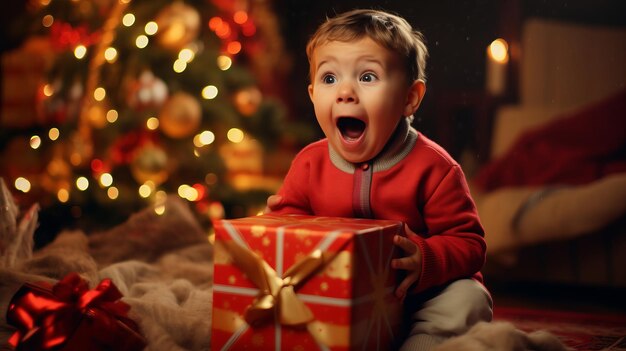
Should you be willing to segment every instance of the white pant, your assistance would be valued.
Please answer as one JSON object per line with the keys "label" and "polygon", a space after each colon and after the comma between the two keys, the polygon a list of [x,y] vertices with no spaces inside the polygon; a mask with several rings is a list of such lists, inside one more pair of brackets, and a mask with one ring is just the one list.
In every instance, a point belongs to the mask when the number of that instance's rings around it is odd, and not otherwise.
{"label": "white pant", "polygon": [[412,326],[407,338],[401,347],[400,351],[419,350],[428,350],[447,338],[463,334],[475,324],[481,321],[491,321],[492,317],[493,302],[489,293],[482,284],[472,279],[462,279],[453,282],[448,285],[438,294],[425,302],[412,316]]}

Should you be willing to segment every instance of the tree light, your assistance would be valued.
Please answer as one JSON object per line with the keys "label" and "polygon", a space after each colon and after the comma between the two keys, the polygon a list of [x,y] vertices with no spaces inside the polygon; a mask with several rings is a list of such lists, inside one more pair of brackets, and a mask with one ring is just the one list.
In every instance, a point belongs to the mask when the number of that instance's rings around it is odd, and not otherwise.
{"label": "tree light", "polygon": [[160,216],[164,214],[165,212],[165,205],[163,204],[159,204],[154,207],[154,213]]}
{"label": "tree light", "polygon": [[118,117],[118,113],[116,110],[112,109],[108,111],[106,115],[106,118],[109,123],[113,123],[117,121]]}
{"label": "tree light", "polygon": [[113,178],[111,174],[105,172],[100,175],[100,180],[99,178],[100,183],[103,187],[107,187],[111,186],[113,182]]}
{"label": "tree light", "polygon": [[78,45],[74,50],[74,54],[77,59],[81,59],[86,55],[87,49],[84,45]]}
{"label": "tree light", "polygon": [[63,188],[58,190],[57,195],[58,200],[62,203],[66,203],[69,199],[69,192],[67,189],[63,189]]}
{"label": "tree light", "polygon": [[213,132],[206,130],[199,134],[195,135],[194,139],[193,140],[194,145],[198,148],[200,148],[213,143],[215,140],[215,136]]}
{"label": "tree light", "polygon": [[245,23],[248,19],[248,15],[246,11],[241,10],[234,13],[233,18],[234,22],[241,25],[241,24]]}
{"label": "tree light", "polygon": [[119,195],[119,191],[117,188],[117,187],[112,186],[107,189],[107,196],[112,200],[113,200],[117,199]]}
{"label": "tree light", "polygon": [[173,70],[177,73],[181,73],[185,70],[187,66],[187,62],[183,60],[179,59],[178,59],[174,62],[173,66]]}
{"label": "tree light", "polygon": [[213,99],[218,95],[218,89],[216,86],[212,85],[208,85],[203,88],[202,93],[203,98],[208,100]]}
{"label": "tree light", "polygon": [[228,140],[234,143],[239,143],[244,140],[244,135],[243,131],[237,128],[232,128],[228,130],[227,135]]}
{"label": "tree light", "polygon": [[31,188],[31,184],[29,180],[23,177],[17,177],[14,184],[16,189],[25,193],[29,192]]}
{"label": "tree light", "polygon": [[183,61],[188,62],[192,61],[194,58],[195,54],[192,50],[188,48],[183,48],[179,53],[178,58]]}
{"label": "tree light", "polygon": [[208,24],[209,28],[214,31],[216,31],[222,24],[223,20],[219,17],[213,17],[209,20]]}
{"label": "tree light", "polygon": [[43,94],[47,97],[49,97],[53,95],[54,93],[54,88],[53,86],[49,84],[45,84],[43,88]]}
{"label": "tree light", "polygon": [[186,184],[182,184],[178,189],[178,195],[182,198],[186,199],[189,201],[196,201],[198,198],[198,190],[193,187]]}
{"label": "tree light", "polygon": [[148,198],[152,193],[152,189],[150,185],[146,184],[142,184],[139,188],[138,191],[139,195],[143,198]]}
{"label": "tree light", "polygon": [[110,63],[114,63],[116,61],[117,57],[117,50],[113,47],[109,47],[105,50],[104,55],[105,59]]}
{"label": "tree light", "polygon": [[148,35],[152,35],[156,34],[158,30],[158,26],[156,22],[152,21],[151,21],[147,23],[144,28],[146,34]]}
{"label": "tree light", "polygon": [[30,145],[32,149],[38,149],[41,145],[41,138],[37,135],[33,135],[30,139]]}
{"label": "tree light", "polygon": [[93,95],[95,100],[98,101],[102,101],[106,96],[106,91],[103,87],[99,87],[94,90],[94,94]]}
{"label": "tree light", "polygon": [[60,135],[60,132],[58,128],[54,127],[50,129],[48,133],[48,136],[50,140],[54,141],[58,139]]}
{"label": "tree light", "polygon": [[137,47],[141,49],[145,48],[148,44],[149,42],[149,38],[145,35],[139,35],[136,39],[135,43]]}
{"label": "tree light", "polygon": [[86,177],[82,176],[78,178],[77,177],[76,184],[77,188],[82,191],[85,191],[89,186],[89,181]]}
{"label": "tree light", "polygon": [[238,54],[241,50],[242,46],[240,42],[238,41],[233,41],[229,43],[228,42],[227,48],[228,49],[226,49],[228,53],[234,55]]}
{"label": "tree light", "polygon": [[147,119],[146,123],[146,127],[150,130],[154,130],[158,129],[159,125],[159,121],[158,118],[154,117],[151,117]]}
{"label": "tree light", "polygon": [[222,21],[219,26],[214,30],[216,34],[219,38],[224,39],[228,38],[231,34],[231,30],[230,25],[226,22]]}
{"label": "tree light", "polygon": [[130,13],[128,13],[123,16],[122,22],[124,25],[124,26],[128,27],[132,26],[135,22],[135,18],[134,14]]}
{"label": "tree light", "polygon": [[208,145],[214,142],[215,140],[215,136],[213,132],[207,130],[200,133],[200,140],[203,145]]}
{"label": "tree light", "polygon": [[232,65],[232,59],[229,57],[225,55],[219,55],[217,59],[217,65],[220,70],[225,71],[229,69]]}
{"label": "tree light", "polygon": [[42,19],[42,25],[47,28],[52,26],[52,25],[54,22],[54,18],[52,15],[48,14],[49,15],[45,15]]}

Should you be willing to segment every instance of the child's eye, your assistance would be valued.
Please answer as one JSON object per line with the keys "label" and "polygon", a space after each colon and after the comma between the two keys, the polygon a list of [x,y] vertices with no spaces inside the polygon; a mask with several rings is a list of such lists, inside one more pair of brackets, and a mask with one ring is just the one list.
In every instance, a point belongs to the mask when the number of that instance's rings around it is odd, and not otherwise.
{"label": "child's eye", "polygon": [[378,79],[376,75],[372,73],[366,73],[361,76],[360,80],[364,82],[373,82],[377,80]]}
{"label": "child's eye", "polygon": [[336,78],[334,75],[330,74],[327,74],[322,77],[322,79],[323,83],[328,84],[332,84],[336,83]]}

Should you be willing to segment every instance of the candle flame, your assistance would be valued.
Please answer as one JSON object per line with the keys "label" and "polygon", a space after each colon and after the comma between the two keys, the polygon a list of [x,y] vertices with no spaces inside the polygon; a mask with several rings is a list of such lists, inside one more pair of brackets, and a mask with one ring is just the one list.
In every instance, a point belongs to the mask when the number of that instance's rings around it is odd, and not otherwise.
{"label": "candle flame", "polygon": [[501,63],[505,63],[508,62],[508,44],[504,39],[498,38],[492,42],[489,46],[488,51],[489,56],[494,60]]}

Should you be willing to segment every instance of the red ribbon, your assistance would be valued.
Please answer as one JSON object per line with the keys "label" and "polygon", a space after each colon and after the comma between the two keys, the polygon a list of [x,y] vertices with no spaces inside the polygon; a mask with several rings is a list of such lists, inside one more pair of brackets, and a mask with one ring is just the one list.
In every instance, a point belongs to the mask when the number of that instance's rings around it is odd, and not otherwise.
{"label": "red ribbon", "polygon": [[7,322],[18,329],[8,341],[16,350],[118,350],[129,351],[142,350],[147,345],[136,323],[126,316],[131,306],[119,300],[123,296],[110,279],[104,279],[94,290],[89,290],[88,283],[75,273],[70,273],[54,286],[48,283],[24,284],[12,298],[7,313]]}

